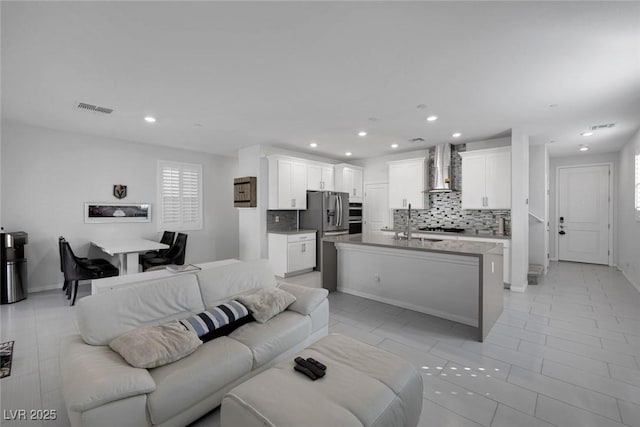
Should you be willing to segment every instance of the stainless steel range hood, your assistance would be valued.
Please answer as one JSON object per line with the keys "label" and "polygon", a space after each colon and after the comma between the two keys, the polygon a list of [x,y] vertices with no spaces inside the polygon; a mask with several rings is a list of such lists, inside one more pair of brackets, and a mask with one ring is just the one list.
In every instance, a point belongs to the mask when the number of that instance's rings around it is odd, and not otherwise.
{"label": "stainless steel range hood", "polygon": [[434,159],[433,166],[434,170],[433,179],[429,186],[429,192],[452,192],[451,163],[451,144],[446,144],[439,144],[434,147]]}

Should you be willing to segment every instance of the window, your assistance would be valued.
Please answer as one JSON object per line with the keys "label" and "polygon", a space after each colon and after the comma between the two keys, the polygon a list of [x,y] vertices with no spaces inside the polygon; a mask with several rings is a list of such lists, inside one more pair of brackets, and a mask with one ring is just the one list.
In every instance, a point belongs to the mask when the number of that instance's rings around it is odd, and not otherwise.
{"label": "window", "polygon": [[635,157],[635,211],[635,215],[636,221],[640,221],[640,154],[636,154]]}
{"label": "window", "polygon": [[198,164],[180,163],[168,161],[158,161],[158,191],[159,213],[158,229],[163,230],[198,230],[203,228],[202,213],[202,165]]}

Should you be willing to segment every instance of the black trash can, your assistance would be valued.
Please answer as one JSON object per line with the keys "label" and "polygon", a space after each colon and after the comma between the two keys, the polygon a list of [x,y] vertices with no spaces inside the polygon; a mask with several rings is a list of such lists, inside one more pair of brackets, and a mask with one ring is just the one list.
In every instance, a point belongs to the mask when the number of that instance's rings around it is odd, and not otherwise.
{"label": "black trash can", "polygon": [[9,233],[0,233],[0,300],[1,304],[8,304],[17,302],[27,298],[27,261],[24,252],[24,247],[28,242],[28,233],[21,231]]}

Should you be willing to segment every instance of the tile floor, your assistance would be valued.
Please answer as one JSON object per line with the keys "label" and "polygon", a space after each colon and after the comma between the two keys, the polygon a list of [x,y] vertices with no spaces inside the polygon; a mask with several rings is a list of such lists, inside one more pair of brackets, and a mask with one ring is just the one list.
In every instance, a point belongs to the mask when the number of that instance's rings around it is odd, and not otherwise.
{"label": "tile floor", "polygon": [[[342,293],[330,294],[330,331],[345,334],[400,355],[420,369],[424,380],[423,414],[419,426],[566,427],[640,426],[640,294],[614,268],[570,263],[553,263],[548,274],[539,285],[529,287],[525,294],[504,292],[505,309],[485,343],[474,342],[470,327]],[[54,422],[37,423],[1,421],[3,426],[68,425],[61,394],[61,381],[58,371],[58,343],[61,336],[76,333],[73,308],[67,305],[61,291],[51,291],[30,295],[27,301],[0,308],[1,341],[16,340],[12,375],[0,381],[0,399],[3,412],[10,409],[57,409],[59,416]],[[309,286],[319,286],[319,273],[313,273],[286,280]],[[214,411],[192,425],[197,426],[219,426],[219,411]],[[89,293],[86,287],[80,297]]]}

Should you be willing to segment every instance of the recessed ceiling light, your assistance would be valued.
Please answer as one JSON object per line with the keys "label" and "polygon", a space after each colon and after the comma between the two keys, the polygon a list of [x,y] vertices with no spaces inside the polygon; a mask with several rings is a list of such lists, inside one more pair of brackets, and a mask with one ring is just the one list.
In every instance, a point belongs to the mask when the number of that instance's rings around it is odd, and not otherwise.
{"label": "recessed ceiling light", "polygon": [[549,104],[549,107],[552,108],[558,107],[558,104]]}
{"label": "recessed ceiling light", "polygon": [[398,148],[399,145],[397,143],[393,143],[392,145],[391,143],[391,148],[394,149]]}
{"label": "recessed ceiling light", "polygon": [[585,137],[592,136],[593,134],[593,132],[582,132],[580,135]]}
{"label": "recessed ceiling light", "polygon": [[426,120],[430,122],[436,121],[438,118],[437,116],[433,115],[432,116],[428,116]]}
{"label": "recessed ceiling light", "polygon": [[457,133],[453,133],[452,136],[454,138],[458,138],[462,135],[461,134],[460,132],[455,132]]}
{"label": "recessed ceiling light", "polygon": [[309,147],[315,148],[319,145],[315,142],[311,142],[309,145],[311,146]]}
{"label": "recessed ceiling light", "polygon": [[359,131],[357,135],[361,137],[363,137],[367,135],[367,132],[365,131]]}
{"label": "recessed ceiling light", "polygon": [[418,109],[426,109],[427,107],[427,105],[425,104],[419,104],[415,107]]}
{"label": "recessed ceiling light", "polygon": [[556,140],[553,139],[548,142],[550,143],[556,143]]}
{"label": "recessed ceiling light", "polygon": [[584,152],[589,150],[590,148],[587,146],[580,146],[579,148],[579,152],[580,151]]}
{"label": "recessed ceiling light", "polygon": [[151,116],[147,116],[143,119],[147,122],[150,123],[154,123],[156,122],[156,118],[155,118]]}
{"label": "recessed ceiling light", "polygon": [[345,154],[346,156],[350,156],[353,154],[350,152],[346,152]]}

